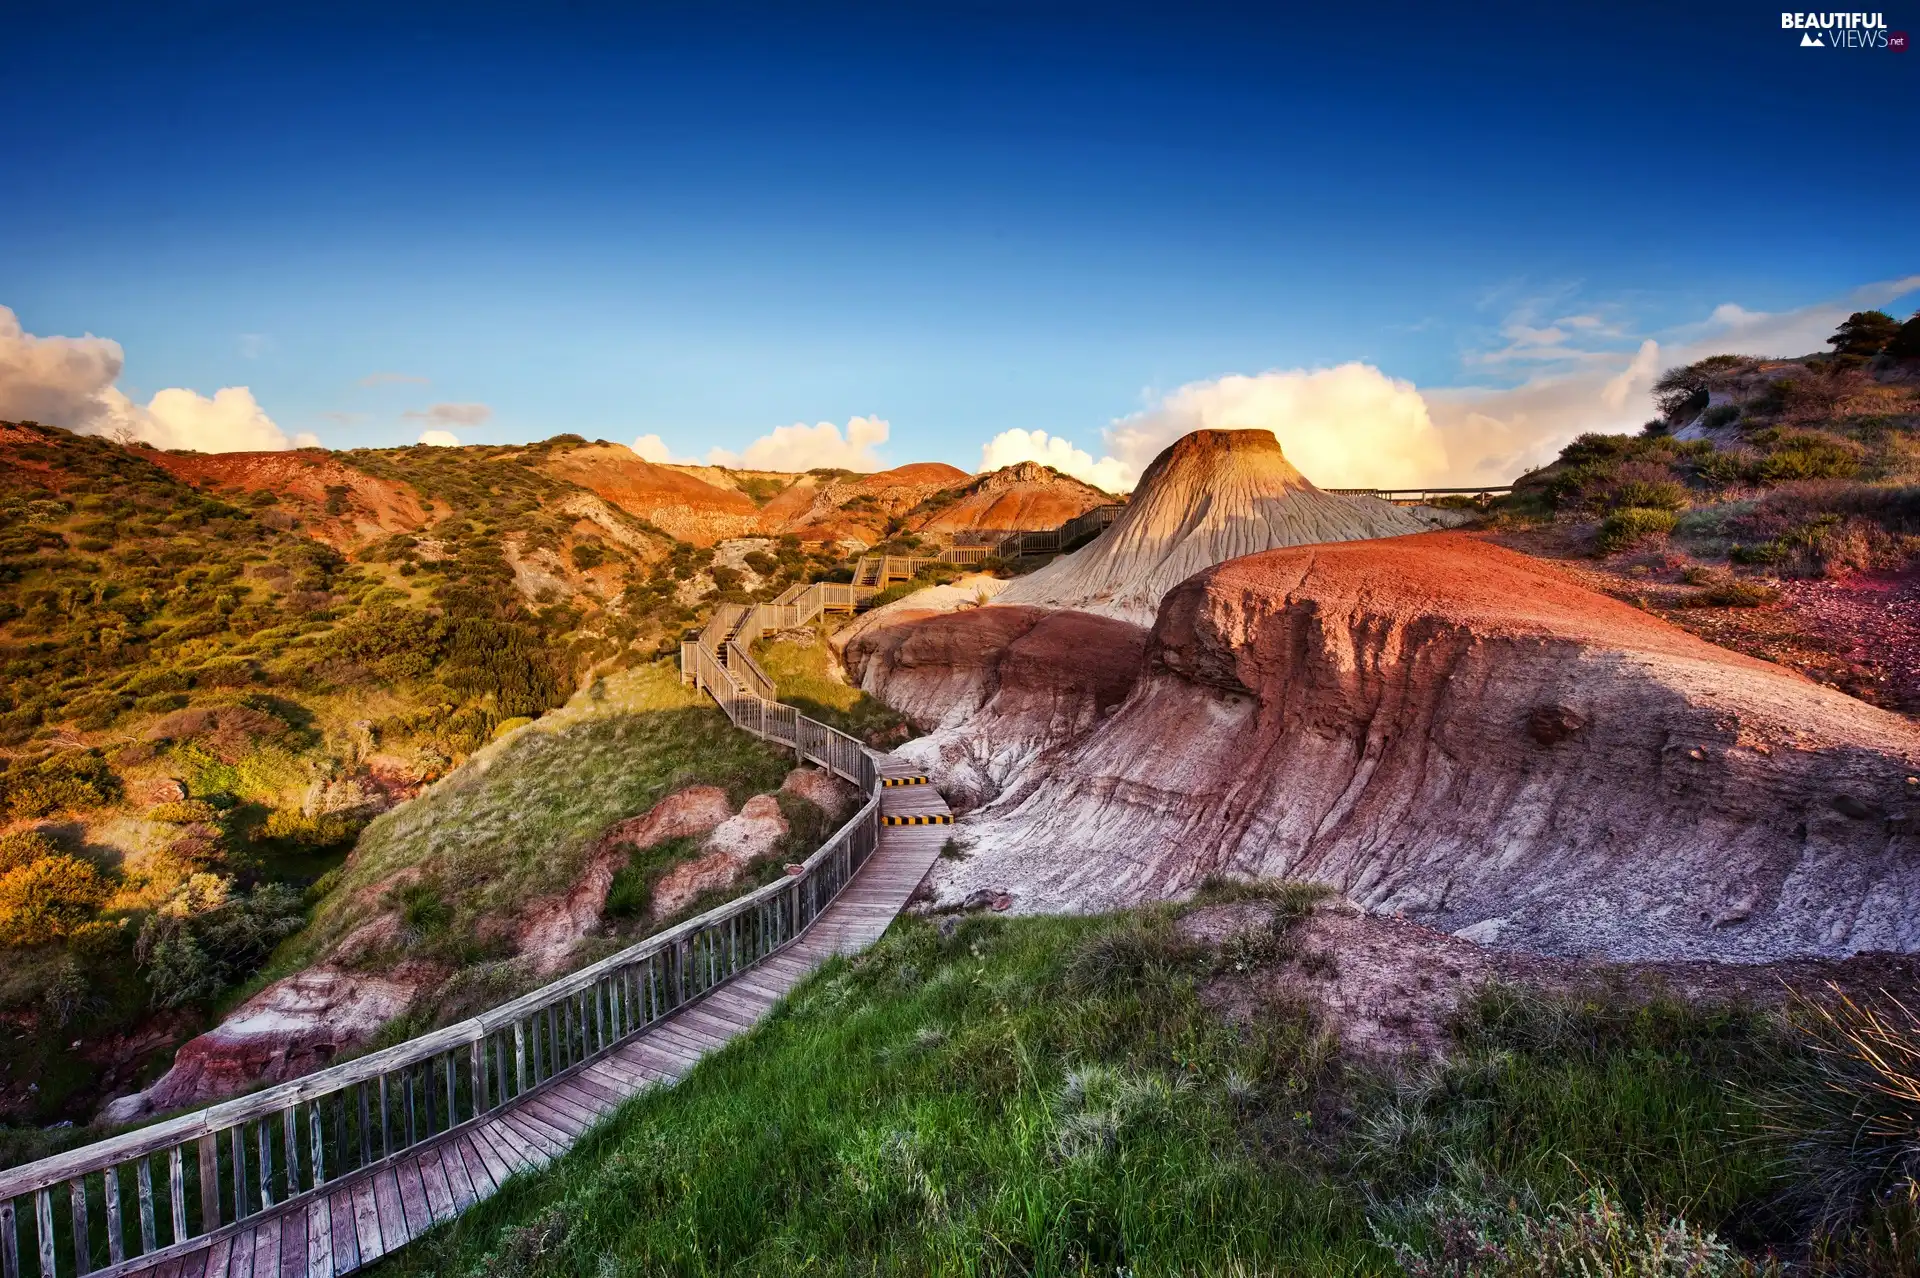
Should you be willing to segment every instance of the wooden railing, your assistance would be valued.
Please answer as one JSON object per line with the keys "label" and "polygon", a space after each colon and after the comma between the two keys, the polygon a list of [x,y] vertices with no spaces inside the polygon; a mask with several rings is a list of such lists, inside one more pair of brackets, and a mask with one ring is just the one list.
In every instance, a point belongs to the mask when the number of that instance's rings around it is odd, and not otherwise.
{"label": "wooden railing", "polygon": [[[682,645],[685,673],[713,695],[735,726],[786,746],[856,785],[867,798],[859,812],[791,874],[483,1014],[341,1065],[0,1173],[0,1278],[20,1278],[36,1255],[41,1278],[117,1270],[196,1250],[255,1215],[308,1199],[346,1176],[377,1167],[453,1130],[480,1122],[546,1082],[595,1058],[797,938],[864,864],[879,842],[879,788],[875,760],[858,741],[749,689],[718,655],[750,611],[736,606],[717,612],[698,642]],[[800,612],[848,587],[833,587],[791,611]]]}
{"label": "wooden railing", "polygon": [[1433,488],[1402,490],[1389,490],[1366,488],[1332,488],[1323,490],[1336,495],[1351,496],[1366,496],[1402,505],[1423,504],[1437,497],[1463,496],[1484,501],[1511,493],[1511,484],[1476,488]]}

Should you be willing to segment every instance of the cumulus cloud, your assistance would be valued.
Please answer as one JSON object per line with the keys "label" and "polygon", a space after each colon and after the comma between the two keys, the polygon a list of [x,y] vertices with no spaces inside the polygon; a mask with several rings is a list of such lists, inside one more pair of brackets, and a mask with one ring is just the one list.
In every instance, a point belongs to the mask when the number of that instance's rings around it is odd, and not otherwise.
{"label": "cumulus cloud", "polygon": [[889,422],[877,418],[857,416],[850,419],[844,433],[832,422],[821,422],[811,427],[801,424],[779,427],[749,444],[741,453],[715,447],[708,453],[707,464],[744,469],[799,471],[817,468],[836,468],[868,472],[885,469],[887,464],[874,449],[887,441],[890,431]]}
{"label": "cumulus cloud", "polygon": [[1420,484],[1446,464],[1446,449],[1414,384],[1390,377],[1370,365],[1351,363],[1327,369],[1272,371],[1253,376],[1237,375],[1183,386],[1150,409],[1118,421],[1106,432],[1110,451],[1137,475],[1160,450],[1182,435],[1201,429],[1267,429],[1274,433],[1288,457],[1311,481],[1325,487],[1400,486]]}
{"label": "cumulus cloud", "polygon": [[1719,305],[1703,320],[1656,334],[1633,335],[1620,326],[1594,326],[1576,337],[1570,357],[1550,364],[1516,386],[1437,388],[1423,393],[1446,448],[1447,465],[1424,483],[1502,483],[1552,460],[1566,443],[1579,434],[1632,432],[1654,413],[1649,395],[1660,370],[1721,353],[1789,357],[1821,351],[1839,322],[1854,310],[1886,305],[1920,288],[1920,274],[1867,284],[1843,297],[1779,312],[1752,311],[1732,302]]}
{"label": "cumulus cloud", "polygon": [[417,442],[423,445],[438,447],[460,447],[460,439],[450,431],[439,429],[430,429],[423,432]]}
{"label": "cumulus cloud", "polygon": [[1183,386],[1148,409],[1111,423],[1100,459],[1044,432],[1005,431],[983,447],[983,463],[991,466],[1031,457],[1087,479],[1090,472],[1121,477],[1100,486],[1124,492],[1158,451],[1192,429],[1261,429],[1272,430],[1295,465],[1313,482],[1330,488],[1499,485],[1552,460],[1566,443],[1583,432],[1633,432],[1652,415],[1651,388],[1661,370],[1721,352],[1791,357],[1822,350],[1835,327],[1853,310],[1885,306],[1920,288],[1918,275],[1867,284],[1843,297],[1781,312],[1752,311],[1732,302],[1718,306],[1700,321],[1656,333],[1634,332],[1620,319],[1587,312],[1561,314],[1521,307],[1500,327],[1500,345],[1465,357],[1466,366],[1494,373],[1517,367],[1527,370],[1515,384],[1419,389],[1368,364],[1352,363],[1329,369],[1233,375]]}
{"label": "cumulus cloud", "polygon": [[459,403],[443,402],[433,404],[423,410],[409,410],[402,414],[406,419],[426,422],[438,427],[470,427],[482,424],[492,417],[492,409],[484,403]]}
{"label": "cumulus cloud", "polygon": [[671,463],[685,465],[699,465],[698,459],[675,457],[660,435],[650,433],[636,438],[630,448],[645,461],[657,464]]}
{"label": "cumulus cloud", "polygon": [[280,450],[317,444],[307,433],[291,438],[263,410],[246,387],[224,387],[209,398],[179,387],[159,391],[144,406],[133,401],[115,386],[124,365],[124,353],[117,342],[100,337],[41,337],[25,332],[13,310],[0,305],[0,418],[35,420],[85,433],[106,434],[129,441],[142,440],[161,448],[181,448],[207,452]]}

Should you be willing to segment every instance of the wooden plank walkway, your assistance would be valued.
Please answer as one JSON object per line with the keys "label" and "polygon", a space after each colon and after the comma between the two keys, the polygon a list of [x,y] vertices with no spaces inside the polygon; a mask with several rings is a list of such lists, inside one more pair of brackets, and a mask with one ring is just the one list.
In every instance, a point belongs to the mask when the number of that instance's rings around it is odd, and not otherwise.
{"label": "wooden plank walkway", "polygon": [[[928,872],[951,833],[950,826],[881,826],[878,847],[853,880],[798,940],[681,1010],[488,1115],[406,1154],[330,1185],[327,1190],[208,1235],[201,1248],[125,1269],[162,1278],[332,1278],[360,1269],[495,1192],[512,1175],[544,1166],[627,1099],[652,1086],[672,1084],[704,1056],[750,1028],[803,979],[833,955],[854,953],[880,938]],[[884,815],[937,815],[949,810],[930,785],[904,785],[881,790]],[[917,771],[887,758],[879,763],[882,776],[918,776]]]}

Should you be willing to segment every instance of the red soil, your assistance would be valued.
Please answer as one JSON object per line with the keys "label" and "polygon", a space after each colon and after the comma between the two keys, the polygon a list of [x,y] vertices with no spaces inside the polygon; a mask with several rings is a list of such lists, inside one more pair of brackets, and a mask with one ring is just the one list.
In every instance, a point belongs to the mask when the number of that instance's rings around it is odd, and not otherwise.
{"label": "red soil", "polygon": [[[143,455],[184,481],[199,486],[274,493],[283,507],[300,517],[309,534],[342,550],[392,534],[418,531],[431,521],[430,505],[409,486],[374,477],[341,462],[322,449],[267,452],[189,453],[150,452]],[[345,489],[345,510],[340,515],[328,515],[329,488]]]}
{"label": "red soil", "polygon": [[622,445],[597,445],[573,449],[553,457],[544,468],[555,477],[580,485],[627,512],[650,521],[677,538],[703,546],[725,538],[755,535],[763,530],[761,512],[747,495],[737,490],[720,488],[677,470],[648,463]]}

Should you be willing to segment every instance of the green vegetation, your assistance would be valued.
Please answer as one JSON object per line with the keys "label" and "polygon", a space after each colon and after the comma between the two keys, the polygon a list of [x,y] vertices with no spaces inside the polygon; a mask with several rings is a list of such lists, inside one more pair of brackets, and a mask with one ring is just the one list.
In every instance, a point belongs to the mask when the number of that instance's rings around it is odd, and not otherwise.
{"label": "green vegetation", "polygon": [[[282,945],[281,973],[342,913],[330,892],[366,886],[353,870],[331,878],[371,816],[501,738],[509,772],[541,751],[520,727],[550,716],[588,671],[610,676],[669,652],[725,588],[712,556],[593,498],[593,521],[578,516],[585,490],[547,474],[547,462],[581,442],[564,437],[525,447],[290,452],[272,459],[270,476],[28,423],[0,424],[0,834],[44,840],[0,867],[0,944],[12,969],[0,988],[0,1015],[18,1030],[0,1038],[0,1079],[41,1081],[36,1090],[0,1082],[0,1118],[45,1122],[90,1111],[88,1071],[61,1059],[71,1040],[151,1042],[143,1073],[159,1069],[168,1046],[262,981],[261,960]],[[505,823],[530,841],[511,847],[478,837],[474,863],[518,861],[526,872],[498,876],[501,891],[531,890],[577,866],[577,838],[548,861],[541,821]],[[763,595],[840,566],[838,552],[782,537],[753,556]],[[745,766],[738,738],[701,719],[672,773],[761,778],[770,765]],[[631,788],[590,785],[550,817],[558,827],[645,797],[660,778],[643,766]],[[491,955],[502,943],[444,927],[412,947],[450,958]],[[363,490],[388,492],[404,532],[367,534]],[[480,905],[464,883],[447,900],[452,919],[470,925]],[[398,868],[386,824],[375,833],[370,864]],[[581,735],[583,749],[608,749],[605,724]],[[687,698],[658,710],[701,718]],[[569,764],[554,761],[548,781],[558,791]],[[88,992],[76,1002],[54,995],[74,984]],[[683,735],[663,724],[650,741]]]}
{"label": "green vegetation", "polygon": [[1600,523],[1597,535],[1597,547],[1605,555],[1638,547],[1650,540],[1666,536],[1674,529],[1678,519],[1674,511],[1640,506],[1626,506],[1607,515]]}
{"label": "green vegetation", "polygon": [[[398,1274],[751,1273],[1208,1273],[1528,1275],[1769,1273],[1768,1251],[1828,1256],[1838,1273],[1897,1242],[1882,1204],[1913,1167],[1876,1164],[1845,1187],[1824,1228],[1805,1212],[1806,1164],[1783,1133],[1858,1134],[1861,1117],[1837,1099],[1825,1127],[1802,1093],[1823,1083],[1819,1059],[1773,1019],[1734,1005],[1693,1006],[1619,986],[1547,998],[1495,986],[1461,1009],[1445,1060],[1395,1064],[1345,1057],[1309,1006],[1280,992],[1237,1025],[1210,1008],[1205,992],[1240,972],[1243,947],[1190,941],[1166,909],[1100,918],[902,920],[872,952],[825,967],[762,1026],[709,1059],[673,1090],[638,1097],[545,1173],[529,1177],[389,1262]],[[1266,933],[1290,934],[1313,896],[1281,897]],[[1915,1153],[1914,1128],[1886,1124],[1879,1148]],[[1271,969],[1300,959],[1271,950],[1254,961]],[[1841,1069],[1864,1069],[1842,1038]],[[1884,1101],[1876,1115],[1912,1116]]]}
{"label": "green vegetation", "polygon": [[423,921],[418,900],[399,901],[407,915],[400,948],[469,963],[504,957],[479,939],[482,920],[514,920],[529,899],[568,888],[581,877],[596,840],[616,821],[645,812],[667,794],[694,784],[719,785],[736,806],[755,794],[776,790],[793,764],[790,755],[734,729],[711,701],[684,687],[665,662],[612,675],[577,696],[564,708],[484,748],[468,766],[413,802],[377,817],[362,834],[353,855],[331,883],[310,927],[276,954],[267,977],[293,972],[382,909],[380,884],[425,882],[435,900]]}
{"label": "green vegetation", "polygon": [[793,638],[763,639],[754,645],[753,656],[774,683],[783,703],[797,707],[802,713],[870,744],[898,744],[910,735],[905,717],[836,676],[824,629],[815,628],[813,639],[805,643]]}

